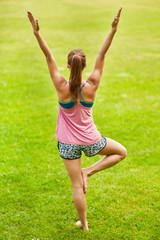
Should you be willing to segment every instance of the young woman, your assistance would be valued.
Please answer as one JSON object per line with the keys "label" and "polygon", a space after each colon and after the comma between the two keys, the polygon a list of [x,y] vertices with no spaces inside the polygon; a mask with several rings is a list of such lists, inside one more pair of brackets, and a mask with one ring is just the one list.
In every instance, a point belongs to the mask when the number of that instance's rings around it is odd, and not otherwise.
{"label": "young woman", "polygon": [[[126,149],[119,143],[109,138],[102,137],[95,125],[92,116],[92,106],[96,97],[96,93],[100,84],[105,59],[105,55],[111,44],[113,38],[116,32],[122,8],[120,8],[112,23],[111,31],[101,47],[98,53],[93,71],[86,81],[82,81],[82,74],[83,70],[86,66],[86,57],[84,52],[80,49],[72,50],[68,55],[68,61],[67,66],[70,72],[70,77],[68,82],[59,72],[54,56],[39,32],[39,27],[38,20],[35,20],[31,12],[28,11],[28,17],[32,25],[34,34],[38,42],[40,47],[45,55],[51,78],[56,89],[58,97],[59,107],[59,111],[56,130],[56,137],[58,144],[59,153],[63,160],[67,171],[71,180],[73,191],[73,200],[80,220],[75,224],[81,226],[84,231],[88,230],[88,222],[86,216],[86,203],[85,194],[87,191],[87,183],[90,177],[95,173],[110,167],[116,164],[126,157]],[[97,154],[105,156],[100,160],[91,166],[81,169],[81,158],[82,150],[88,158]]]}

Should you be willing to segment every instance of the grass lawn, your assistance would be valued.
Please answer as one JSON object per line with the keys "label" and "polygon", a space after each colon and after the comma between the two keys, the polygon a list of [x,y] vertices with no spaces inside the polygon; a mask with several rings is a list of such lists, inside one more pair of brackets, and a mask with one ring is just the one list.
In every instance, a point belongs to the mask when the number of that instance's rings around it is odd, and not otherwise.
{"label": "grass lawn", "polygon": [[[63,239],[76,240],[82,239],[93,240],[112,240],[149,239],[158,240],[160,236],[159,225],[159,171],[158,166],[160,149],[159,145],[160,107],[160,52],[159,43],[160,35],[159,28],[160,2],[156,0],[129,1],[85,0],[78,1],[72,0],[34,0],[30,1],[18,0],[0,0],[0,51],[0,187],[0,240],[59,240]],[[86,195],[87,205],[87,214],[89,225],[89,232],[84,232],[74,225],[78,217],[72,199],[72,187],[64,165],[58,153],[55,131],[58,112],[58,105],[56,92],[53,86],[45,59],[32,32],[31,26],[27,16],[28,9],[39,19],[40,32],[50,47],[55,57],[61,73],[68,79],[70,74],[66,66],[66,60],[68,52],[75,48],[82,48],[87,56],[87,67],[84,72],[83,78],[85,81],[93,69],[96,55],[101,45],[109,33],[112,20],[121,5],[123,8],[118,30],[106,58],[102,80],[93,109],[93,113],[95,124],[102,135],[113,139],[119,142],[127,148],[128,154],[126,159],[113,167],[98,173],[91,177],[88,184],[88,191]],[[82,167],[86,167],[99,160],[100,156],[89,158],[82,156]]]}

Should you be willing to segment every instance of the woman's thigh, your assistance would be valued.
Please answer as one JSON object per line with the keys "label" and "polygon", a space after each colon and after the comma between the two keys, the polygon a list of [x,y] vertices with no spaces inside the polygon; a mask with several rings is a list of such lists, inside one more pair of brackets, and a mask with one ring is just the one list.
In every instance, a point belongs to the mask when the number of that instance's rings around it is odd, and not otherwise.
{"label": "woman's thigh", "polygon": [[114,140],[110,139],[111,138],[106,138],[107,142],[107,143],[104,149],[103,149],[97,154],[102,155],[109,155],[114,154],[123,155],[125,158],[127,154],[126,148],[122,145]]}
{"label": "woman's thigh", "polygon": [[72,184],[72,186],[78,185],[81,186],[83,185],[83,182],[81,172],[81,158],[76,159],[72,160],[64,159],[62,158],[63,161],[65,165],[67,171],[71,180]]}

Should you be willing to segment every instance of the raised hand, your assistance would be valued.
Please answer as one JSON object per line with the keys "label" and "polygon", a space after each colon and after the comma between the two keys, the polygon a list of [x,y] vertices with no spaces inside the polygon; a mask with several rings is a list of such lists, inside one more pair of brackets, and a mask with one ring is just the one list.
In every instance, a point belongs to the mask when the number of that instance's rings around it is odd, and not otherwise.
{"label": "raised hand", "polygon": [[39,32],[40,28],[38,23],[38,19],[35,20],[35,19],[31,12],[27,11],[28,15],[28,17],[32,25],[33,29],[33,33],[35,34]]}
{"label": "raised hand", "polygon": [[117,15],[115,15],[114,19],[111,25],[113,30],[115,30],[116,32],[118,24],[121,12],[122,8],[123,7],[121,7],[118,12]]}

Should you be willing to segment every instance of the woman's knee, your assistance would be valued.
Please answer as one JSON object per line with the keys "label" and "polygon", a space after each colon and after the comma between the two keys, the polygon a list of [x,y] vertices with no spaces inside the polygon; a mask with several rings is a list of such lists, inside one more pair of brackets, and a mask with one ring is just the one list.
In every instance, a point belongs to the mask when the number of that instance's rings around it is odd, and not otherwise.
{"label": "woman's knee", "polygon": [[74,194],[78,194],[78,195],[82,193],[83,191],[83,184],[81,183],[72,183],[72,189]]}
{"label": "woman's knee", "polygon": [[72,181],[71,180],[72,186],[72,187],[76,188],[80,188],[83,187],[83,182],[81,181],[76,181],[78,182]]}
{"label": "woman's knee", "polygon": [[121,155],[121,160],[125,159],[127,155],[127,150],[123,145],[121,151],[120,157]]}
{"label": "woman's knee", "polygon": [[72,188],[76,189],[80,189],[83,188],[83,183],[82,176],[81,175],[77,175],[76,178],[72,178],[71,180],[72,186]]}

